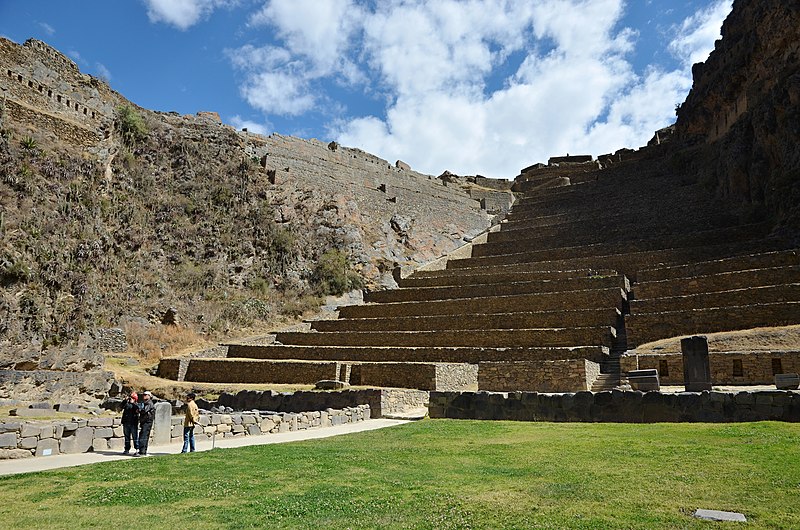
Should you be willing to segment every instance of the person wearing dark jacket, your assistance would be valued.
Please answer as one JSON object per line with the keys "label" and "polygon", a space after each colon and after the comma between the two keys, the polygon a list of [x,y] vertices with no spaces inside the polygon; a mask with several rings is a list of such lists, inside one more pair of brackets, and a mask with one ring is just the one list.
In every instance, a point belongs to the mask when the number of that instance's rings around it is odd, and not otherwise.
{"label": "person wearing dark jacket", "polygon": [[147,451],[149,442],[149,438],[155,417],[155,407],[152,399],[152,395],[148,390],[143,394],[141,403],[139,405],[139,423],[138,452],[138,456],[147,456]]}
{"label": "person wearing dark jacket", "polygon": [[123,429],[124,439],[124,450],[123,454],[128,454],[133,444],[134,453],[139,449],[138,438],[139,410],[137,393],[133,391],[124,403],[122,417],[121,421]]}

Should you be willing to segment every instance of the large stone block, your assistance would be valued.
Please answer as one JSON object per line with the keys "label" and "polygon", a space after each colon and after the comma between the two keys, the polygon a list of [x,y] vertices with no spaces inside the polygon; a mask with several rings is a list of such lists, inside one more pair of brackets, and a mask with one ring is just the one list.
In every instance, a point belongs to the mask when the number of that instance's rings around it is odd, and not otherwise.
{"label": "large stone block", "polygon": [[22,425],[20,432],[20,437],[24,438],[29,437],[37,437],[41,431],[41,427],[37,424],[31,423],[26,423]]}
{"label": "large stone block", "polygon": [[91,448],[94,437],[94,429],[91,427],[82,427],[77,429],[76,429],[72,435],[61,439],[60,447],[61,453],[70,454],[74,454],[87,452]]}
{"label": "large stone block", "polygon": [[93,418],[88,420],[87,426],[92,427],[113,427],[113,418]]}
{"label": "large stone block", "polygon": [[20,449],[0,449],[0,460],[29,458],[33,456],[30,450]]}
{"label": "large stone block", "polygon": [[693,336],[681,339],[681,350],[683,355],[684,381],[685,387],[687,392],[696,392],[706,390],[711,390],[711,376],[708,349],[708,342],[706,336]]}
{"label": "large stone block", "polygon": [[7,432],[9,433],[0,434],[0,448],[17,448],[17,432]]}
{"label": "large stone block", "polygon": [[55,425],[42,425],[39,430],[39,439],[54,438],[55,436]]}
{"label": "large stone block", "polygon": [[168,444],[170,441],[172,428],[171,420],[172,408],[170,403],[164,402],[155,403],[155,419],[153,425],[153,432],[152,445],[161,445]]}
{"label": "large stone block", "polygon": [[26,438],[22,438],[17,446],[22,449],[35,449],[37,445],[38,441],[38,437],[28,437]]}
{"label": "large stone block", "polygon": [[110,438],[114,436],[113,428],[109,427],[101,427],[95,429],[94,438]]}
{"label": "large stone block", "polygon": [[51,438],[41,439],[38,443],[37,442],[35,456],[39,457],[44,456],[53,456],[59,454],[59,443],[57,439]]}
{"label": "large stone block", "polygon": [[109,446],[107,438],[94,438],[92,443],[92,447],[94,451],[103,451],[108,450]]}

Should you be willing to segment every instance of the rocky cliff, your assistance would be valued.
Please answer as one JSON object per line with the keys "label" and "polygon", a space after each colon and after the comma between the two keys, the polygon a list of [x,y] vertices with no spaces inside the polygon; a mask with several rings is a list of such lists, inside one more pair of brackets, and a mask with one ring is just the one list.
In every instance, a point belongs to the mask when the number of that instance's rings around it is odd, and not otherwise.
{"label": "rocky cliff", "polygon": [[765,214],[773,217],[777,225],[793,229],[800,228],[800,80],[800,6],[797,1],[773,0],[735,0],[732,12],[723,24],[722,36],[706,62],[693,65],[694,84],[686,100],[679,108],[676,133],[681,149],[690,146],[684,160],[693,159],[687,165],[723,196],[765,207]]}
{"label": "rocky cliff", "polygon": [[[45,347],[74,339],[84,331],[162,316],[165,309],[175,308],[182,323],[212,334],[267,322],[278,314],[295,313],[314,305],[317,296],[362,285],[376,289],[391,283],[394,264],[409,269],[446,253],[489,226],[492,217],[461,183],[418,173],[401,163],[393,164],[358,149],[279,135],[259,136],[224,125],[213,112],[185,116],[151,111],[136,106],[102,81],[82,73],[72,61],[43,42],[31,40],[22,45],[0,38],[0,277],[0,342],[25,344],[33,340]],[[507,192],[486,189],[486,194],[512,199]]]}

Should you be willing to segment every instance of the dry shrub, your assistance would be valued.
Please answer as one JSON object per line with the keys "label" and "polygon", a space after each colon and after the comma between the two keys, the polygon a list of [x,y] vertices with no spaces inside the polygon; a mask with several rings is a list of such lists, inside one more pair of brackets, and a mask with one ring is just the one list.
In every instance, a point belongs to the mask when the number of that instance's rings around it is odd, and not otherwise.
{"label": "dry shrub", "polygon": [[207,340],[191,328],[178,325],[164,325],[160,324],[150,325],[145,325],[137,323],[130,323],[125,326],[129,353],[133,354],[144,360],[151,361],[157,361],[164,357],[175,356],[190,348],[205,344]]}

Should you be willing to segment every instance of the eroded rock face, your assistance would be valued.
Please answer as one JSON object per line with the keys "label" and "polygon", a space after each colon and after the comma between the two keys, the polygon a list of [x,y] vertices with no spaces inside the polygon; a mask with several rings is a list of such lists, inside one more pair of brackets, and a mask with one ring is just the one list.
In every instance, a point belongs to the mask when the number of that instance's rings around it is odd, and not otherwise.
{"label": "eroded rock face", "polygon": [[745,1],[737,0],[730,15],[722,27],[722,38],[706,62],[697,64],[693,68],[694,85],[686,100],[678,110],[677,135],[684,145],[688,143],[696,145],[701,177],[710,187],[716,187],[721,195],[764,206],[779,224],[795,228],[800,227],[800,144],[796,141],[800,136],[800,31],[800,4],[781,0]]}
{"label": "eroded rock face", "polygon": [[14,346],[5,342],[0,348],[0,369],[29,371],[34,370],[51,371],[84,372],[102,370],[104,363],[103,355],[91,347],[82,344],[70,345],[59,347],[48,348],[44,350],[35,345],[29,346]]}

